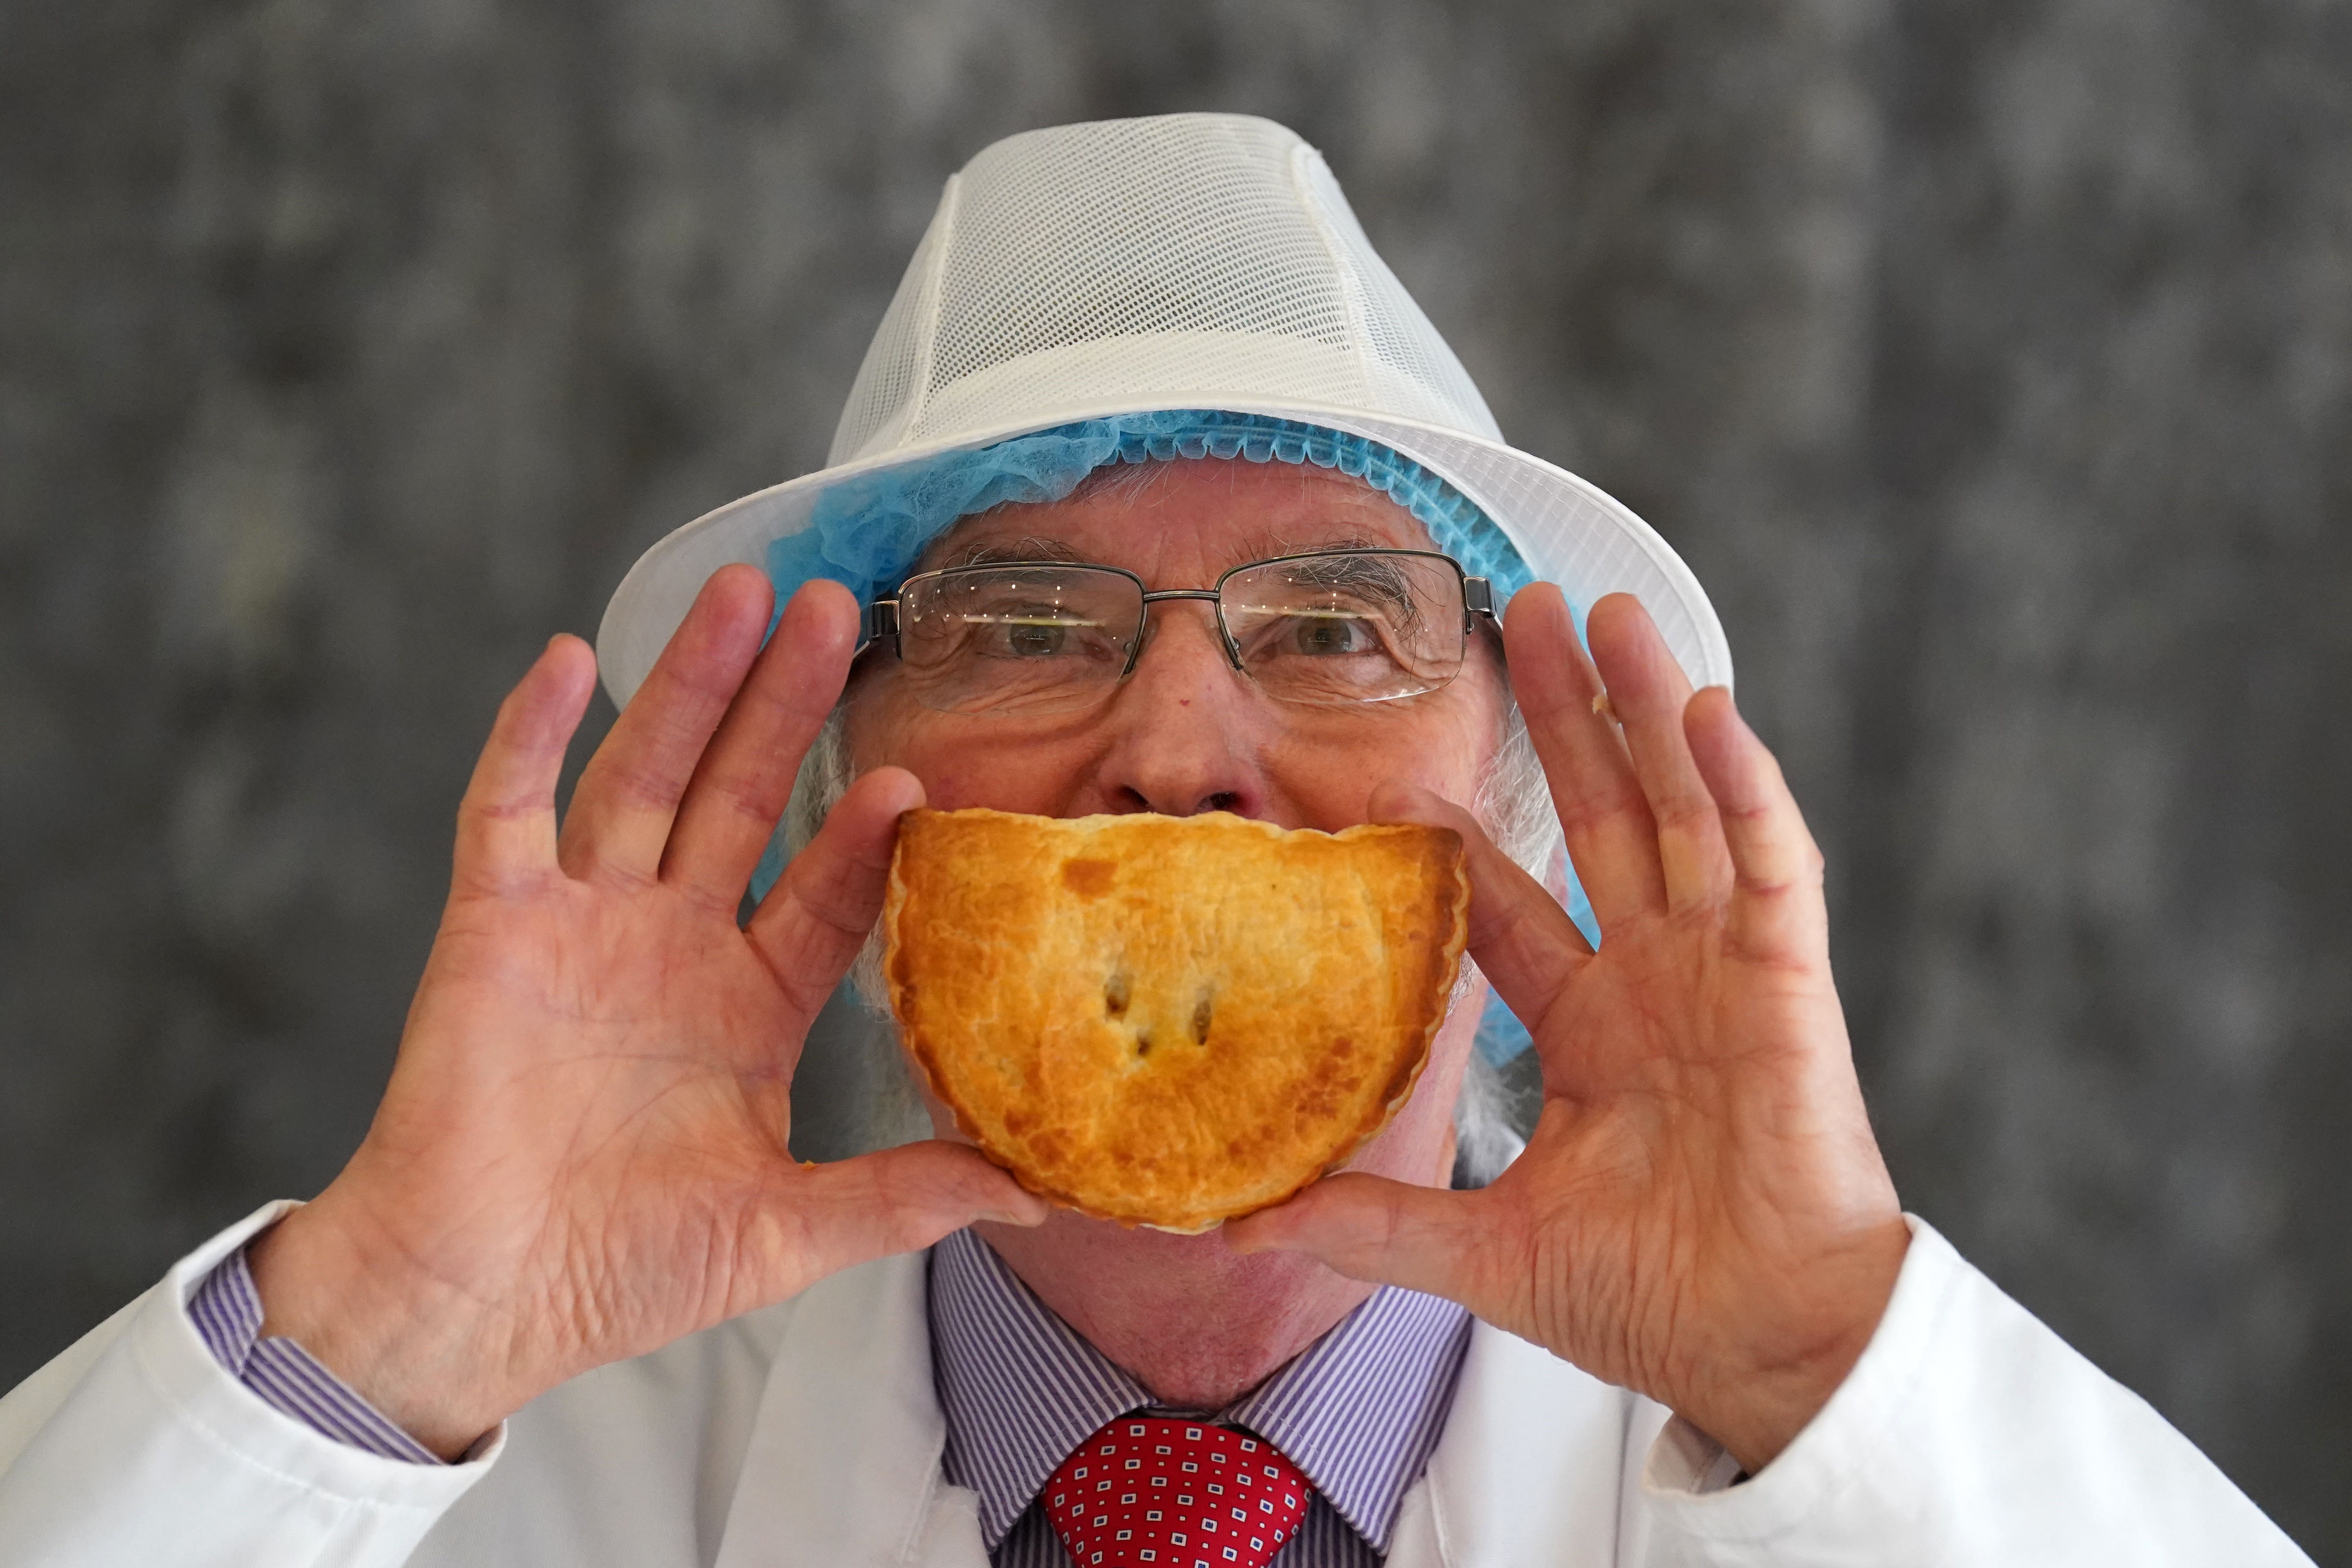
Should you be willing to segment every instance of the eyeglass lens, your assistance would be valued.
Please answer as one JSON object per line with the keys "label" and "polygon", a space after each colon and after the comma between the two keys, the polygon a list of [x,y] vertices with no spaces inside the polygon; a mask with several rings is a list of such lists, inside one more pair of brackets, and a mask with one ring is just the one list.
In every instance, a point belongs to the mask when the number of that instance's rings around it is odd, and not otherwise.
{"label": "eyeglass lens", "polygon": [[[934,710],[1039,715],[1076,710],[1102,700],[1126,672],[1144,627],[1146,605],[1139,584],[1121,572],[1083,565],[1028,564],[950,569],[909,579],[898,595],[899,654],[912,696]],[[1386,552],[1336,552],[1257,563],[1225,575],[1217,605],[1230,647],[1244,671],[1272,697],[1318,706],[1381,701],[1434,690],[1458,674],[1467,640],[1460,570],[1444,558]]]}
{"label": "eyeglass lens", "polygon": [[1321,705],[1380,701],[1431,691],[1449,682],[1461,668],[1466,639],[1461,574],[1444,558],[1368,552],[1303,556],[1245,567],[1223,581],[1220,602],[1224,622],[1245,671],[1272,695],[1287,701]]}
{"label": "eyeglass lens", "polygon": [[958,568],[909,580],[899,591],[899,655],[912,694],[924,705],[941,711],[1044,714],[1087,707],[1117,683],[1126,669],[1145,611],[1141,586],[1123,574],[1077,565]]}

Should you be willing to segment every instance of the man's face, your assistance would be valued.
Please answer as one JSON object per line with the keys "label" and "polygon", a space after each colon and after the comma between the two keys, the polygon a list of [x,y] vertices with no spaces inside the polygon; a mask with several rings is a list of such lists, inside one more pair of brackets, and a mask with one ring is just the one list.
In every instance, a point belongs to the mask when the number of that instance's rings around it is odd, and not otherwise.
{"label": "man's face", "polygon": [[[1165,601],[1153,605],[1135,672],[1095,709],[1045,718],[934,712],[910,697],[887,646],[867,649],[853,679],[846,737],[857,773],[893,763],[915,773],[937,809],[978,806],[1059,817],[1151,811],[1177,816],[1220,809],[1287,826],[1336,831],[1368,820],[1368,798],[1382,781],[1402,777],[1468,806],[1500,739],[1506,698],[1500,662],[1481,633],[1457,679],[1434,692],[1400,700],[1317,709],[1272,700],[1226,662],[1208,601]],[[997,560],[1046,554],[1128,568],[1153,590],[1210,586],[1230,567],[1281,554],[1343,545],[1431,549],[1428,534],[1409,512],[1357,479],[1313,467],[1209,458],[1157,465],[1147,479],[966,521],[927,552],[921,570],[965,562],[982,550]],[[1443,1183],[1451,1163],[1450,1114],[1475,1029],[1475,1006],[1443,1030],[1412,1101],[1350,1165],[1408,1180]],[[951,1135],[944,1111],[932,1107],[942,1133]]]}
{"label": "man's face", "polygon": [[[1176,600],[1153,605],[1135,673],[1093,710],[1043,718],[932,712],[908,696],[887,647],[868,650],[853,689],[847,733],[857,771],[892,763],[914,772],[939,809],[980,806],[1055,816],[1152,811],[1178,816],[1220,809],[1287,826],[1336,830],[1365,821],[1367,797],[1386,778],[1406,778],[1467,805],[1499,738],[1504,702],[1498,666],[1481,637],[1458,679],[1424,697],[1329,709],[1276,701],[1231,668],[1219,643],[1211,603]],[[977,555],[1058,555],[1130,569],[1152,590],[1211,586],[1229,567],[1274,555],[1341,545],[1431,549],[1427,533],[1408,512],[1359,480],[1314,467],[1208,458],[1155,466],[1139,489],[1120,483],[1048,505],[1009,508],[961,524],[925,554],[925,570]]]}

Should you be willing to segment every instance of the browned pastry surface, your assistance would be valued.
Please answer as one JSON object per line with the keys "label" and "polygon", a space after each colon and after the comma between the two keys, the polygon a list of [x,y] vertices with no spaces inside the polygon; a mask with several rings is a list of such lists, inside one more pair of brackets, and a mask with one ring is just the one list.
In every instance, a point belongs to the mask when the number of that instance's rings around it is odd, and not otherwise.
{"label": "browned pastry surface", "polygon": [[911,812],[901,820],[885,915],[890,998],[908,1045],[965,1131],[1031,1190],[1096,1216],[1192,1232],[1282,1200],[1352,1154],[1406,1100],[1443,1017],[1466,938],[1468,884],[1457,834],[1407,825],[1289,831],[1222,813],[1184,819],[1142,815],[1055,819],[975,809]]}

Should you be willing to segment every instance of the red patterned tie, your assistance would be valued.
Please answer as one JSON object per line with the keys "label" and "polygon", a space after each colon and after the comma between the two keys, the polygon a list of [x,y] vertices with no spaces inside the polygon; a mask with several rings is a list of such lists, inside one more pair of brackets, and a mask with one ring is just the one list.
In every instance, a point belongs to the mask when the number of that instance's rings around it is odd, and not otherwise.
{"label": "red patterned tie", "polygon": [[1265,1440],[1209,1424],[1130,1415],[1112,1421],[1085,1441],[1048,1479],[1043,1495],[1051,1522],[1078,1568],[1124,1564],[1159,1564],[1165,1568],[1262,1568],[1296,1531],[1305,1513],[1310,1488],[1300,1471]]}

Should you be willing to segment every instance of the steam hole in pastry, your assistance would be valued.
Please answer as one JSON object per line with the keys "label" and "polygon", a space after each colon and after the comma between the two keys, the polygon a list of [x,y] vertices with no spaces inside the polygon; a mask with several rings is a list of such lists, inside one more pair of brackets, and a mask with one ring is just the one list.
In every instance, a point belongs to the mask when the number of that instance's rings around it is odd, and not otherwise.
{"label": "steam hole in pastry", "polygon": [[1192,1033],[1196,1044],[1205,1045],[1210,1029],[1213,1015],[1213,1000],[1204,994],[1197,1003],[1192,1017]]}
{"label": "steam hole in pastry", "polygon": [[1130,977],[1122,972],[1112,973],[1106,982],[1104,991],[1104,1004],[1107,1016],[1112,1018],[1122,1016],[1128,1009],[1130,998]]}
{"label": "steam hole in pastry", "polygon": [[1137,1037],[1136,1054],[1139,1058],[1148,1057],[1152,1047],[1152,1041],[1149,1033],[1141,1033]]}

